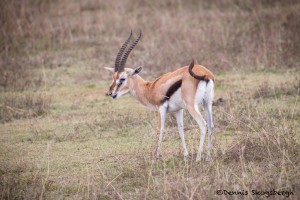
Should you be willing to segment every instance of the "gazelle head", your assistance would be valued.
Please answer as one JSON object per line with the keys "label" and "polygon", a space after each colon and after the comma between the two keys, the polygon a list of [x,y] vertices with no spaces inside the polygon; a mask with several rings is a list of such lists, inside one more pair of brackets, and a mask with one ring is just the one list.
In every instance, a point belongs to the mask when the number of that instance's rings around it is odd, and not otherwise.
{"label": "gazelle head", "polygon": [[122,46],[120,48],[115,61],[115,65],[114,68],[112,68],[106,67],[104,68],[113,73],[113,81],[110,87],[108,92],[105,95],[110,96],[114,99],[118,98],[127,93],[131,90],[129,86],[132,78],[142,70],[142,67],[138,67],[134,69],[129,68],[125,68],[126,61],[130,53],[137,44],[142,36],[142,32],[141,31],[138,37],[131,46],[127,49],[125,53],[124,52],[130,41],[132,36],[132,31],[131,31],[129,36]]}

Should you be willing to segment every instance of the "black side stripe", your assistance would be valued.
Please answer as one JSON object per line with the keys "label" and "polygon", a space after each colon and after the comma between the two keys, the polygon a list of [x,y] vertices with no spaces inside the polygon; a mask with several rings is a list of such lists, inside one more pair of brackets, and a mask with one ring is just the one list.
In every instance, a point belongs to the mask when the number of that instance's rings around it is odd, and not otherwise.
{"label": "black side stripe", "polygon": [[182,80],[179,80],[175,82],[168,90],[165,96],[161,101],[161,103],[163,103],[168,100],[169,100],[172,95],[180,88],[182,84]]}

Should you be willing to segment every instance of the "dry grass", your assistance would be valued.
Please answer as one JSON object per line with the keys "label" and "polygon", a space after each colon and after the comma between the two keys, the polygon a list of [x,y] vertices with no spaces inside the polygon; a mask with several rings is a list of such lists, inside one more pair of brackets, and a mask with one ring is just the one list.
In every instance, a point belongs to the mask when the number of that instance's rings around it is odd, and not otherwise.
{"label": "dry grass", "polygon": [[[265,191],[274,190],[295,192],[290,198],[298,199],[300,186],[300,115],[299,98],[300,28],[299,3],[295,1],[244,0],[224,1],[191,0],[165,1],[128,0],[122,1],[45,1],[37,0],[11,1],[5,0],[0,2],[0,121],[0,199],[215,199],[240,198],[240,196],[217,196],[215,190],[249,191],[247,198],[262,198],[250,195],[253,189]],[[142,76],[150,78],[188,64],[193,56],[217,75],[217,82],[214,112],[216,128],[214,138],[213,162],[195,162],[199,141],[199,130],[193,119],[185,112],[185,127],[189,158],[185,162],[182,157],[182,148],[173,116],[168,117],[167,128],[163,143],[161,161],[152,164],[151,158],[156,142],[157,117],[155,113],[147,111],[128,95],[116,102],[104,96],[111,78],[101,67],[113,65],[115,54],[131,27],[135,32],[142,28],[144,35],[142,41],[128,60],[128,66],[144,65]]]}
{"label": "dry grass", "polygon": [[[294,0],[284,1],[228,1],[224,2],[214,1],[156,1],[152,2],[131,0],[125,1],[98,1],[91,0],[71,3],[67,1],[54,2],[50,1],[2,1],[3,12],[1,12],[1,24],[2,30],[0,34],[3,39],[1,46],[3,50],[2,59],[7,59],[14,56],[27,57],[38,63],[46,61],[43,65],[54,66],[68,66],[86,59],[90,60],[89,66],[112,66],[118,46],[124,39],[132,27],[136,32],[141,28],[144,32],[143,40],[127,64],[132,65],[143,64],[148,70],[153,70],[161,72],[179,67],[190,62],[191,58],[195,57],[198,61],[214,70],[226,70],[230,68],[242,69],[255,68],[263,69],[299,67],[299,48],[300,38],[298,33],[300,29],[299,24],[299,4]],[[62,54],[68,50],[72,50],[73,59],[64,58],[60,61],[55,52]],[[92,49],[93,53],[85,52]]]}
{"label": "dry grass", "polygon": [[49,96],[42,94],[35,94],[31,92],[23,94],[21,94],[11,93],[13,94],[7,94],[3,95],[3,98],[0,98],[0,122],[7,122],[12,120],[13,119],[29,118],[41,116],[47,114],[50,108],[51,103],[51,99]]}
{"label": "dry grass", "polygon": [[[224,189],[236,191],[257,189],[258,190],[280,190],[293,191],[295,200],[298,195],[299,181],[300,148],[299,143],[299,94],[283,93],[279,96],[252,98],[266,81],[277,89],[283,84],[287,88],[297,80],[297,71],[273,74],[257,72],[252,74],[238,73],[222,74],[218,76],[220,83],[217,88],[216,99],[222,97],[223,101],[214,107],[216,127],[212,162],[195,162],[199,139],[198,128],[190,116],[185,112],[185,122],[186,138],[190,155],[186,163],[182,157],[182,149],[174,119],[168,118],[168,126],[163,143],[162,158],[158,163],[153,164],[150,159],[155,146],[156,136],[156,115],[140,106],[128,96],[118,101],[113,101],[100,94],[105,93],[107,84],[98,84],[94,87],[87,85],[66,86],[50,89],[49,93],[53,96],[51,114],[42,118],[27,120],[17,120],[1,125],[1,194],[3,198],[23,198],[27,199],[43,197],[47,199],[142,199],[175,199],[179,198],[190,199],[217,198],[216,189]],[[111,115],[112,111],[119,115]],[[262,79],[267,75],[268,79]]]}

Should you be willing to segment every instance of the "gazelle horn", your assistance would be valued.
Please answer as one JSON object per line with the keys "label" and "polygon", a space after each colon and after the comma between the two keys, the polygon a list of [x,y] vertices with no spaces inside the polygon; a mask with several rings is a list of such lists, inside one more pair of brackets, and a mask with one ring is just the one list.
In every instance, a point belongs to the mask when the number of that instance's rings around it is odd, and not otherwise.
{"label": "gazelle horn", "polygon": [[138,37],[130,47],[128,50],[127,48],[127,50],[122,58],[120,65],[120,67],[118,69],[119,72],[123,71],[126,63],[126,61],[130,53],[137,44],[139,41],[142,35],[142,31],[140,31],[140,33]]}
{"label": "gazelle horn", "polygon": [[115,61],[115,65],[114,70],[115,72],[118,71],[119,67],[120,69],[120,60],[123,53],[129,43],[132,36],[132,29],[128,38],[121,47],[122,48],[120,48]]}

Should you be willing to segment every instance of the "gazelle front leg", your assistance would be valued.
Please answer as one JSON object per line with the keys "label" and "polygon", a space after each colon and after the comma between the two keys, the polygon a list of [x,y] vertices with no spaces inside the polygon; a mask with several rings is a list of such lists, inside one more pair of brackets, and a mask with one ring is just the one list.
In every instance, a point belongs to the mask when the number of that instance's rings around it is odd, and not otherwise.
{"label": "gazelle front leg", "polygon": [[164,129],[166,114],[166,108],[163,106],[162,105],[159,109],[160,121],[160,132],[157,145],[156,154],[156,158],[159,158],[160,154],[161,142],[162,142]]}
{"label": "gazelle front leg", "polygon": [[182,141],[182,143],[184,150],[184,157],[188,156],[188,153],[185,141],[184,133],[183,122],[183,110],[180,110],[176,112],[176,117],[178,128],[179,134]]}

